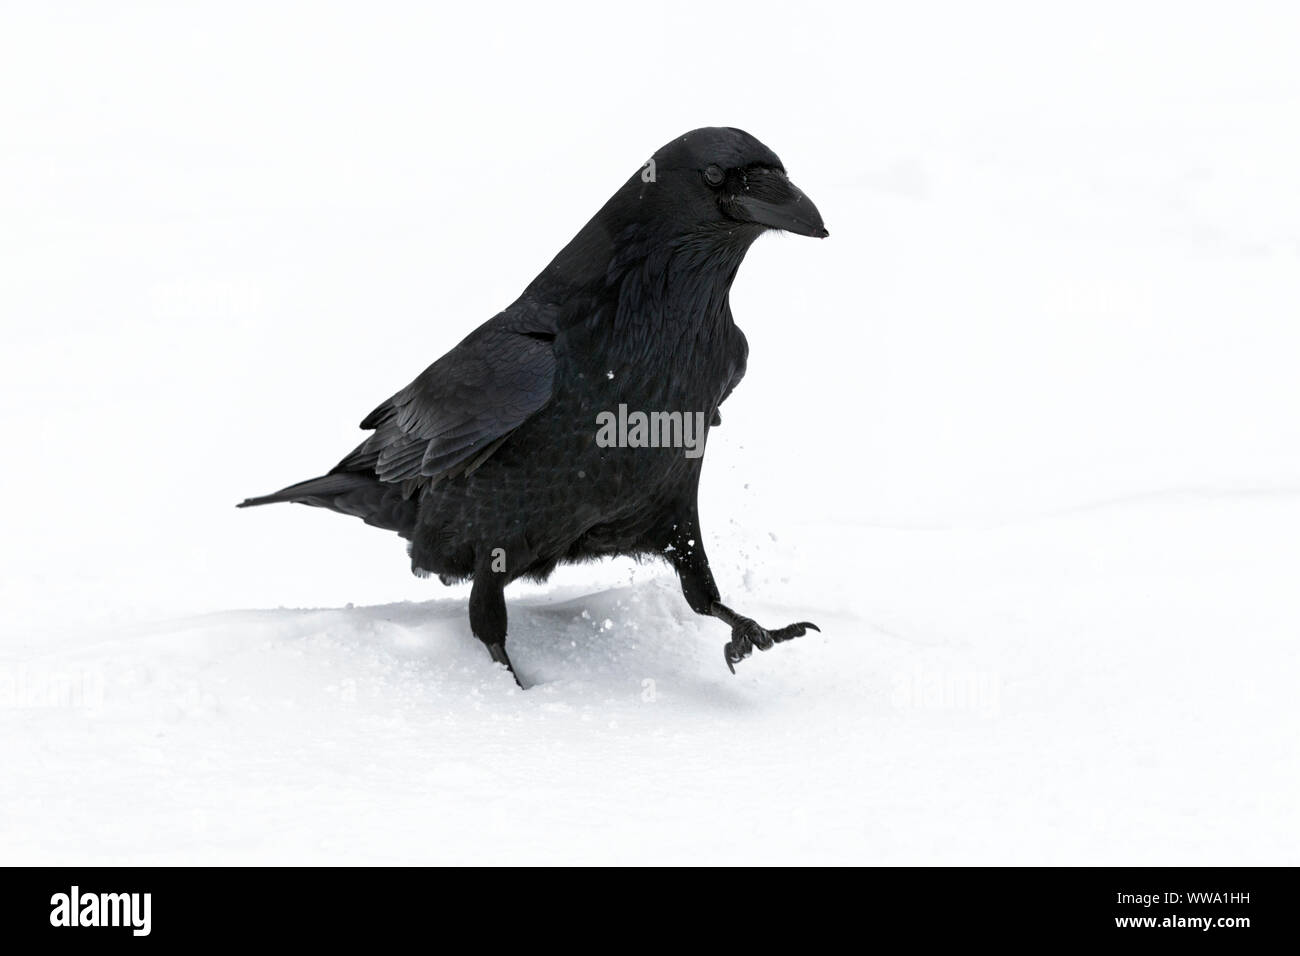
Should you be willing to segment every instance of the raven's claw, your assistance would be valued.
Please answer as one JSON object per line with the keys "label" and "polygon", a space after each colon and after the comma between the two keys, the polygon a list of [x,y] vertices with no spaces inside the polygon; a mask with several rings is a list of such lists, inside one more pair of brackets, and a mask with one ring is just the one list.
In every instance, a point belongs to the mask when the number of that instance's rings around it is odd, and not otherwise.
{"label": "raven's claw", "polygon": [[820,628],[810,622],[798,622],[773,631],[765,629],[749,618],[740,617],[732,627],[732,640],[724,646],[724,659],[731,673],[735,675],[735,665],[750,655],[754,647],[764,651],[771,649],[777,643],[784,642],[805,634],[808,629],[820,632]]}
{"label": "raven's claw", "polygon": [[492,660],[496,663],[502,665],[508,670],[518,686],[522,689],[523,686],[506,652],[504,642],[497,642],[486,645]]}

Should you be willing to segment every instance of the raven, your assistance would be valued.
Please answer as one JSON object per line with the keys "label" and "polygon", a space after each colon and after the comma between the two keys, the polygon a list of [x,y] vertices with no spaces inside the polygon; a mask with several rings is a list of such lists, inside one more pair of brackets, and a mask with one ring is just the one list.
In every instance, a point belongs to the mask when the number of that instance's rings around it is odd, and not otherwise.
{"label": "raven", "polygon": [[[683,448],[681,422],[699,421],[700,441],[721,421],[718,410],[746,372],[748,345],[729,308],[729,290],[750,244],[770,228],[822,239],[829,234],[815,205],[790,181],[778,156],[751,135],[734,128],[699,128],[658,149],[508,308],[487,321],[361,422],[372,434],[327,474],[239,504],[239,508],[289,500],[355,516],[406,538],[414,573],[439,575],[444,584],[471,579],[470,626],[495,661],[515,672],[506,651],[507,619],[504,589],[515,578],[546,579],[558,564],[611,555],[664,557],[677,571],[687,603],[696,613],[717,617],[732,629],[723,654],[729,670],[751,653],[819,629],[808,621],[769,630],[723,604],[703,547],[697,503],[702,449]],[[618,410],[619,435],[597,442],[598,425]],[[645,421],[660,426],[656,442],[646,436]]]}

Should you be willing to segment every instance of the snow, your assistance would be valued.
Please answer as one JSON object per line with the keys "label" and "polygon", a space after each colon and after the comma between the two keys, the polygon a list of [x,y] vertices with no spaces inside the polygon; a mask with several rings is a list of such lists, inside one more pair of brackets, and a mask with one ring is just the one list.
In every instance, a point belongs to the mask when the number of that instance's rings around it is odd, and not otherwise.
{"label": "snow", "polygon": [[[727,10],[588,10],[589,35],[463,10],[455,27],[416,7],[368,11],[223,7],[221,18],[158,9],[6,10],[0,36],[0,322],[0,423],[8,441],[0,572],[0,862],[16,863],[644,862],[1278,864],[1300,863],[1297,685],[1300,629],[1300,322],[1300,74],[1290,50],[1297,14],[1251,7],[1223,20],[1183,7],[1170,16],[1104,3],[1077,17],[1034,7],[875,11],[856,24],[841,4],[746,23]],[[563,569],[547,584],[512,587],[510,645],[527,691],[494,666],[467,629],[465,590],[411,577],[400,540],[348,519],[291,506],[236,513],[234,502],[325,469],[355,443],[359,418],[516,293],[651,150],[686,128],[718,121],[746,127],[774,148],[826,218],[831,239],[764,238],[740,271],[732,306],[751,343],[750,371],[710,438],[702,497],[705,543],[728,603],[771,627],[811,619],[823,629],[725,669],[726,627],[691,614],[666,568],[621,561]],[[674,39],[688,21],[767,64],[738,85],[735,60],[687,70],[699,50]]]}
{"label": "snow", "polygon": [[[56,862],[575,862],[596,863],[795,860],[826,863],[1265,862],[1295,853],[1294,623],[1300,614],[1288,544],[1300,531],[1300,496],[1138,502],[996,528],[927,532],[851,527],[859,558],[833,575],[763,589],[739,602],[762,620],[783,624],[809,607],[824,630],[744,661],[733,679],[721,662],[725,628],[693,618],[668,578],[588,592],[564,588],[514,602],[510,643],[527,692],[489,661],[465,626],[463,602],[448,600],[354,608],[222,612],[123,631],[24,656],[28,685],[91,674],[77,707],[32,705],[7,711],[6,764],[23,769],[21,789],[7,794],[0,839],[11,859]],[[793,534],[811,554],[834,546],[834,535]]]}

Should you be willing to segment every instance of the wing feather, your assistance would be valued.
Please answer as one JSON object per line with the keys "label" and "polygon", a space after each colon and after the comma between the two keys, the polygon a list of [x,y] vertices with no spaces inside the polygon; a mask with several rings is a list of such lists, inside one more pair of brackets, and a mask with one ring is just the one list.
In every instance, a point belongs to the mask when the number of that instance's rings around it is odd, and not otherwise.
{"label": "wing feather", "polygon": [[333,471],[371,471],[382,481],[402,484],[407,495],[422,485],[475,469],[495,451],[513,431],[549,401],[554,383],[556,326],[547,312],[516,305],[483,325],[364,419],[361,425],[374,433],[345,458]]}

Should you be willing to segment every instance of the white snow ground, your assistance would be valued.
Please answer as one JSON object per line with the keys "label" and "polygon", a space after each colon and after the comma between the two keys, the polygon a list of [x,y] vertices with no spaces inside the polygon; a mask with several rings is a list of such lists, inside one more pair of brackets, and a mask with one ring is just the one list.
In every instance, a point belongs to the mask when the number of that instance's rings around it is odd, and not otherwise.
{"label": "white snow ground", "polygon": [[[1300,321],[1300,91],[1293,10],[1094,4],[1074,15],[1030,6],[757,9],[740,21],[730,8],[594,8],[557,23],[549,13],[269,5],[199,9],[6,7],[0,27],[0,418],[7,464],[0,472],[0,863],[757,862],[1236,864],[1300,862],[1300,660]],[[412,578],[397,538],[305,507],[234,512],[233,502],[327,468],[358,440],[354,422],[517,292],[650,150],[688,127],[739,124],[769,142],[826,216],[831,240],[763,239],[740,273],[732,305],[751,342],[751,369],[710,442],[702,496],[706,542],[725,596],[766,624],[813,619],[824,631],[754,657],[729,676],[721,659],[726,628],[693,617],[664,569],[618,562],[562,570],[548,585],[512,591],[510,648],[530,689],[521,693],[469,635],[462,590]],[[762,62],[739,83],[735,56],[701,66],[683,22]]]}
{"label": "white snow ground", "polygon": [[52,863],[281,862],[761,862],[1230,864],[1295,861],[1297,842],[1295,539],[1300,532],[1300,496],[1188,496],[1127,503],[1006,526],[962,531],[900,531],[862,525],[796,536],[805,566],[850,535],[860,551],[834,573],[740,592],[735,603],[777,624],[809,613],[825,631],[751,658],[731,678],[720,659],[725,629],[693,618],[669,578],[585,593],[573,587],[514,602],[511,648],[529,690],[521,693],[468,632],[461,600],[340,609],[227,611],[22,650],[9,658],[32,697],[5,713],[5,776],[0,838],[8,860]]}

